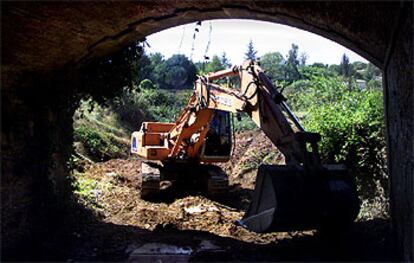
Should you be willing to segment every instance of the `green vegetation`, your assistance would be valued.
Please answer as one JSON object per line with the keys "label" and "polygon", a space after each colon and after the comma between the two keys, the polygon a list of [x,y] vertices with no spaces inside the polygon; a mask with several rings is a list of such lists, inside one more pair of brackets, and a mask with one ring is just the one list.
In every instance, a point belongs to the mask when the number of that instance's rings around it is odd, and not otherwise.
{"label": "green vegetation", "polygon": [[[181,111],[187,103],[192,93],[192,90],[159,90],[153,85],[149,84],[151,80],[144,80],[139,87],[124,90],[121,95],[114,99],[110,104],[120,125],[131,132],[137,129],[143,121],[174,122],[179,115]],[[144,87],[143,83],[146,83]]]}
{"label": "green vegetation", "polygon": [[[320,144],[321,155],[325,162],[344,162],[350,169],[351,173],[355,175],[365,203],[365,208],[372,207],[372,202],[365,200],[386,200],[388,193],[381,79],[381,73],[373,64],[358,62],[350,63],[345,53],[338,65],[327,65],[320,63],[306,64],[307,55],[299,52],[299,47],[293,43],[291,49],[285,57],[279,52],[265,53],[260,59],[261,66],[277,87],[281,88],[290,106],[297,114],[307,130],[321,133],[323,139]],[[95,160],[105,160],[112,158],[125,156],[128,152],[128,142],[130,132],[139,128],[142,121],[174,122],[192,94],[192,86],[197,74],[203,74],[224,69],[231,65],[224,52],[221,56],[214,55],[210,61],[194,63],[183,55],[174,55],[166,60],[160,53],[146,55],[142,46],[138,45],[133,50],[122,54],[128,57],[127,61],[131,82],[126,82],[114,98],[99,104],[88,99],[82,103],[81,111],[75,119],[75,140],[82,144],[89,156],[93,156]],[[234,131],[257,129],[252,120],[245,114],[241,114],[240,119],[234,118]],[[250,41],[245,56],[249,58],[256,58],[257,52]],[[251,164],[254,167],[272,157],[258,155]],[[118,58],[113,58],[109,64],[105,64],[104,69],[110,68],[120,63]],[[225,84],[237,88],[237,82],[230,78]],[[99,69],[99,76],[110,76],[107,71]],[[108,86],[109,82],[99,82],[90,84]],[[387,209],[379,207],[377,210],[383,213]],[[364,213],[373,209],[363,209]]]}
{"label": "green vegetation", "polygon": [[235,115],[234,114],[235,118],[233,118],[234,131],[236,132],[240,132],[248,130],[257,130],[259,129],[257,126],[250,117],[245,113],[240,113],[238,117]]}
{"label": "green vegetation", "polygon": [[94,161],[105,161],[114,158],[124,158],[128,156],[129,142],[129,132],[118,125],[115,112],[110,107],[97,104],[97,103],[90,99],[81,102],[81,104],[74,116],[74,131],[75,151],[83,156],[87,156]]}
{"label": "green vegetation", "polygon": [[109,138],[105,135],[94,129],[85,125],[80,125],[75,131],[75,140],[78,140],[85,145],[92,155],[96,155],[100,154],[102,159],[107,156],[109,152],[117,152],[118,150],[115,146],[111,144]]}
{"label": "green vegetation", "polygon": [[103,192],[107,192],[112,190],[114,186],[111,182],[105,181],[97,180],[89,177],[84,173],[75,172],[75,179],[72,185],[75,194],[78,196],[78,200],[86,206],[95,209],[103,208],[100,201],[101,196]]}
{"label": "green vegetation", "polygon": [[380,184],[382,188],[387,189],[387,181],[385,143],[382,96],[382,92],[378,89],[370,90],[362,90],[353,86],[350,91],[348,84],[340,81],[340,77],[327,77],[315,76],[294,86],[295,90],[294,108],[300,111],[305,111],[303,122],[307,130],[317,132],[322,135],[322,140],[319,145],[322,157],[328,163],[340,162],[345,163],[356,176],[358,185],[364,189],[361,193],[366,196],[373,196],[377,190],[376,185]]}
{"label": "green vegetation", "polygon": [[73,187],[74,189],[74,193],[78,195],[80,198],[80,200],[83,200],[88,204],[95,206],[97,205],[97,194],[98,196],[97,188],[98,184],[97,181],[93,180],[89,178],[85,178],[81,177],[74,181]]}
{"label": "green vegetation", "polygon": [[243,173],[251,171],[259,168],[259,166],[263,164],[267,165],[272,164],[273,160],[277,157],[277,152],[256,151],[253,151],[249,153],[248,157],[248,161],[247,161],[242,165],[240,173],[242,174]]}
{"label": "green vegetation", "polygon": [[257,56],[256,58],[257,52],[254,47],[253,44],[252,40],[250,40],[248,44],[246,53],[245,54],[245,59],[248,60],[256,60]]}

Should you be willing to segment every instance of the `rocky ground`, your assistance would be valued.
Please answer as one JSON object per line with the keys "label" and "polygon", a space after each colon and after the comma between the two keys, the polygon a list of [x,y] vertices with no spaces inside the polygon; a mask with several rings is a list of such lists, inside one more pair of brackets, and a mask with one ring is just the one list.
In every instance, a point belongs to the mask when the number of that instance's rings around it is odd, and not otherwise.
{"label": "rocky ground", "polygon": [[75,195],[81,209],[68,219],[68,225],[76,225],[66,234],[67,245],[65,251],[56,251],[56,258],[60,260],[69,260],[152,261],[159,260],[163,262],[212,261],[226,261],[231,260],[244,261],[313,260],[392,260],[392,255],[390,245],[388,220],[384,219],[357,222],[351,229],[344,233],[339,232],[333,240],[320,235],[315,231],[303,231],[260,234],[250,232],[237,224],[236,220],[241,219],[250,201],[256,175],[256,170],[260,163],[279,164],[284,162],[283,157],[265,136],[259,132],[251,131],[236,135],[237,145],[231,161],[220,166],[229,174],[230,190],[228,196],[215,200],[209,199],[200,192],[194,191],[187,193],[170,193],[155,201],[150,202],[140,199],[139,175],[141,160],[135,158],[111,160],[103,163],[90,163],[74,173],[75,181]]}

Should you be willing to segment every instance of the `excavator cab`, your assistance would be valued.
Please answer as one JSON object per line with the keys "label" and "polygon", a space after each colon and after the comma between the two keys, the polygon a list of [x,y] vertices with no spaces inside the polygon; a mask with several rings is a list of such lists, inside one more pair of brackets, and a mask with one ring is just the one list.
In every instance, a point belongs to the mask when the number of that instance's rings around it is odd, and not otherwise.
{"label": "excavator cab", "polygon": [[216,110],[212,119],[209,125],[209,129],[201,149],[200,159],[204,162],[225,162],[229,160],[231,155],[232,147],[232,125],[230,113],[225,111],[220,110]]}

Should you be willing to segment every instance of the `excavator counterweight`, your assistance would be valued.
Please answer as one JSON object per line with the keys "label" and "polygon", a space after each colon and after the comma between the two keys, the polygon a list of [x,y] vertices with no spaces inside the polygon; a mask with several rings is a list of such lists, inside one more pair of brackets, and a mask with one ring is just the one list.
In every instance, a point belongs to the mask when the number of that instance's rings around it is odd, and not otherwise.
{"label": "excavator counterweight", "polygon": [[[192,96],[175,123],[143,122],[140,131],[133,133],[131,139],[131,152],[146,160],[142,170],[142,197],[158,194],[160,177],[178,180],[179,175],[186,175],[184,181],[191,181],[196,178],[206,182],[208,193],[225,193],[228,185],[227,177],[221,169],[213,163],[230,161],[233,144],[230,113],[246,112],[285,157],[286,165],[261,165],[258,170],[253,198],[248,209],[239,224],[254,232],[268,232],[285,230],[318,228],[324,225],[340,225],[354,221],[359,209],[359,203],[353,178],[348,173],[343,165],[322,165],[318,149],[319,134],[306,132],[287,104],[283,95],[276,89],[256,62],[246,61],[243,65],[201,76],[196,80]],[[240,81],[240,88],[229,88],[214,82],[226,77],[238,77]]]}

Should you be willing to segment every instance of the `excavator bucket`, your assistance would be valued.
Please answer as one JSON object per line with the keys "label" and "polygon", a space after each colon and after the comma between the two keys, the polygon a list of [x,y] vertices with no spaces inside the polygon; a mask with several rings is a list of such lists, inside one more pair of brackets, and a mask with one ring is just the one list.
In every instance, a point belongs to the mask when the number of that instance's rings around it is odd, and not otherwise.
{"label": "excavator bucket", "polygon": [[270,165],[263,165],[259,167],[252,201],[242,220],[238,221],[241,225],[250,230],[256,232],[268,232],[298,230],[315,229],[323,227],[327,224],[332,225],[345,224],[353,221],[357,215],[359,210],[359,202],[353,180],[348,176],[345,166],[335,165],[325,165],[316,170],[310,171],[302,166],[288,165],[282,165],[278,166]]}

